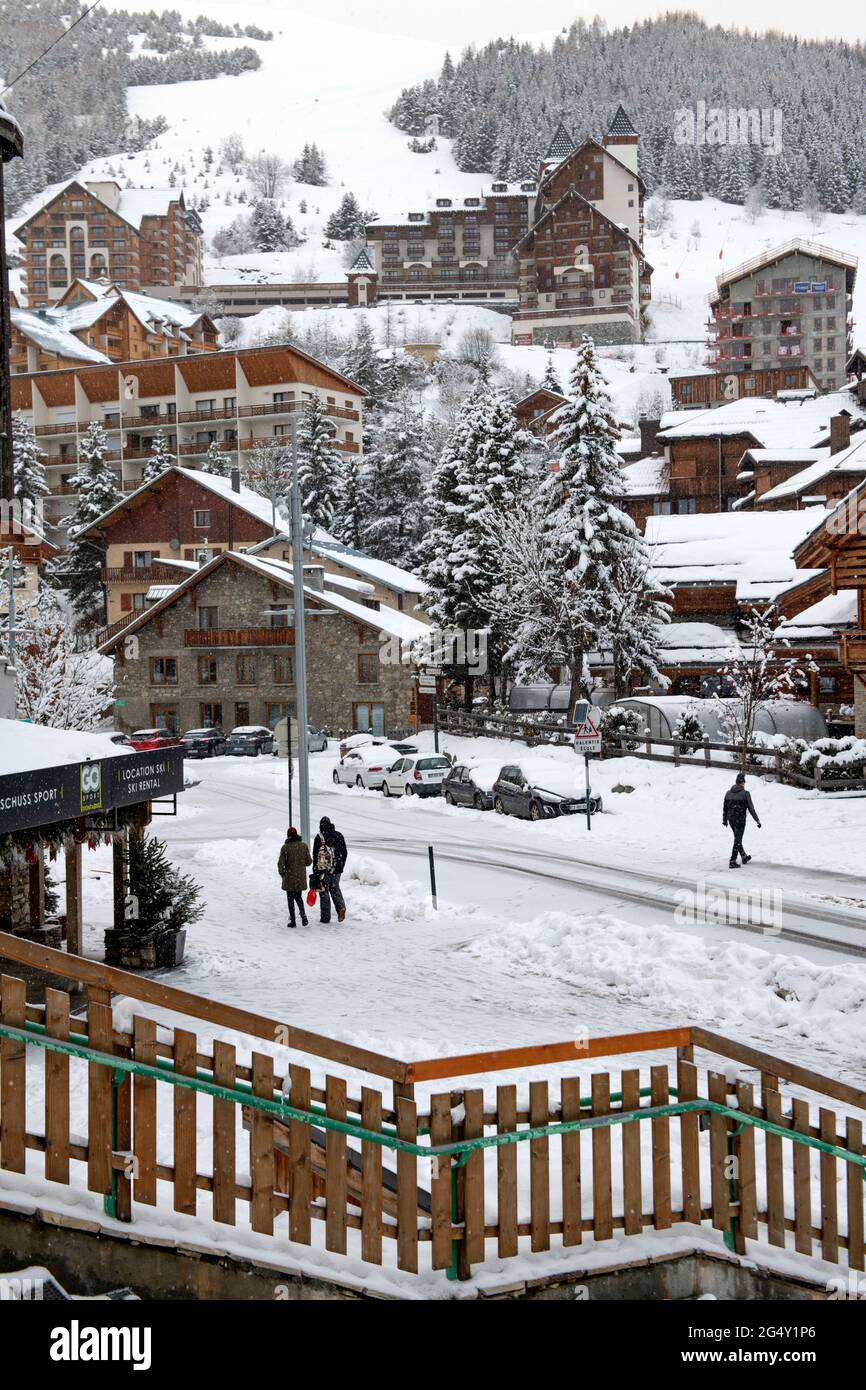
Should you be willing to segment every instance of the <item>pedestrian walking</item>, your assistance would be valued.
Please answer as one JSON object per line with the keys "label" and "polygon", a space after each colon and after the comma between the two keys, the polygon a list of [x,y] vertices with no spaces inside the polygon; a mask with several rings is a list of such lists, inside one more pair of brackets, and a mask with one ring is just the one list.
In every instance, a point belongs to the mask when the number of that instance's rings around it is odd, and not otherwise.
{"label": "pedestrian walking", "polygon": [[336,907],[338,922],[342,923],[346,916],[346,907],[340,884],[340,880],[347,858],[347,849],[344,837],[334,826],[329,818],[322,817],[313,847],[314,883],[320,894],[321,923],[328,923],[331,919],[331,899]]}
{"label": "pedestrian walking", "polygon": [[737,776],[734,786],[726,792],[723,805],[723,826],[730,826],[734,836],[729,867],[738,868],[737,856],[740,855],[743,864],[750,862],[751,857],[744,851],[743,840],[747,815],[751,815],[760,829],[761,823],[755,810],[750,793],[745,788],[745,774],[741,772]]}
{"label": "pedestrian walking", "polygon": [[289,911],[288,928],[296,928],[296,907],[300,915],[301,922],[304,926],[308,925],[304,902],[304,895],[307,885],[306,869],[312,862],[308,845],[301,838],[295,827],[290,827],[279,854],[278,867],[283,889],[287,895]]}

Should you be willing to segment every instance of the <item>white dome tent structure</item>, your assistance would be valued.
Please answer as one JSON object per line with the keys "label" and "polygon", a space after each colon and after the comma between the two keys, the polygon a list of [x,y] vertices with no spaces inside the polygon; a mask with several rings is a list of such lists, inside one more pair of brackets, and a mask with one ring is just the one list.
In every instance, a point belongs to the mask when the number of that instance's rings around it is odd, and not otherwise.
{"label": "white dome tent structure", "polygon": [[[705,736],[712,742],[726,742],[728,737],[724,716],[724,706],[738,703],[732,699],[703,699],[684,696],[642,696],[624,698],[616,702],[617,708],[636,711],[642,718],[650,738],[672,739],[678,718],[686,710],[693,712],[700,721]],[[827,736],[826,722],[819,709],[806,701],[783,699],[762,702],[757,708],[754,733],[804,739],[811,742]]]}

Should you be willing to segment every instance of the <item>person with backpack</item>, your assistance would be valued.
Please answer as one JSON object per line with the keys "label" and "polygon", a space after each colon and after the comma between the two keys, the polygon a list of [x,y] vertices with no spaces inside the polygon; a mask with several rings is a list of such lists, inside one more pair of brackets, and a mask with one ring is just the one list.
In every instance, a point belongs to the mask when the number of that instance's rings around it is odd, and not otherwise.
{"label": "person with backpack", "polygon": [[761,824],[752,801],[751,795],[745,788],[745,774],[741,772],[736,777],[735,785],[726,792],[723,805],[723,826],[730,826],[734,837],[729,867],[738,868],[737,856],[740,856],[743,864],[750,862],[751,856],[746,854],[743,843],[747,815],[751,815],[760,829]]}
{"label": "person with backpack", "polygon": [[287,895],[290,916],[287,924],[288,928],[296,928],[295,909],[299,911],[302,925],[308,925],[303,896],[307,886],[306,868],[311,864],[312,860],[308,846],[302,839],[294,827],[290,827],[287,832],[287,836],[279,854],[278,867],[283,889]]}
{"label": "person with backpack", "polygon": [[336,908],[338,921],[342,923],[346,916],[346,906],[339,882],[347,859],[347,849],[344,837],[335,828],[329,818],[322,817],[313,847],[314,885],[320,893],[320,919],[323,924],[331,921],[331,898]]}

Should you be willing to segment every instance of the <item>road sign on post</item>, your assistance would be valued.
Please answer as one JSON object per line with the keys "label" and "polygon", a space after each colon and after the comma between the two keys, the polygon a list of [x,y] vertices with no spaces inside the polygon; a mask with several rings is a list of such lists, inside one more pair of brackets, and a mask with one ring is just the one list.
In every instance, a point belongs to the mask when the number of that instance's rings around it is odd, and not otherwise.
{"label": "road sign on post", "polygon": [[576,751],[585,755],[599,755],[602,750],[602,740],[601,733],[588,716],[584,721],[576,726],[574,737]]}

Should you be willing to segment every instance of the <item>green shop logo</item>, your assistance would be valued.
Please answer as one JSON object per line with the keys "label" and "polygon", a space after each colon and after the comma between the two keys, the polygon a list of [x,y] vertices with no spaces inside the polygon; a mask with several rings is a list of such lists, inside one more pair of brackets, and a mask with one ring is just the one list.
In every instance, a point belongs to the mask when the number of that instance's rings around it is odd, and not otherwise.
{"label": "green shop logo", "polygon": [[102,769],[99,763],[82,764],[80,770],[80,810],[82,814],[102,809]]}

